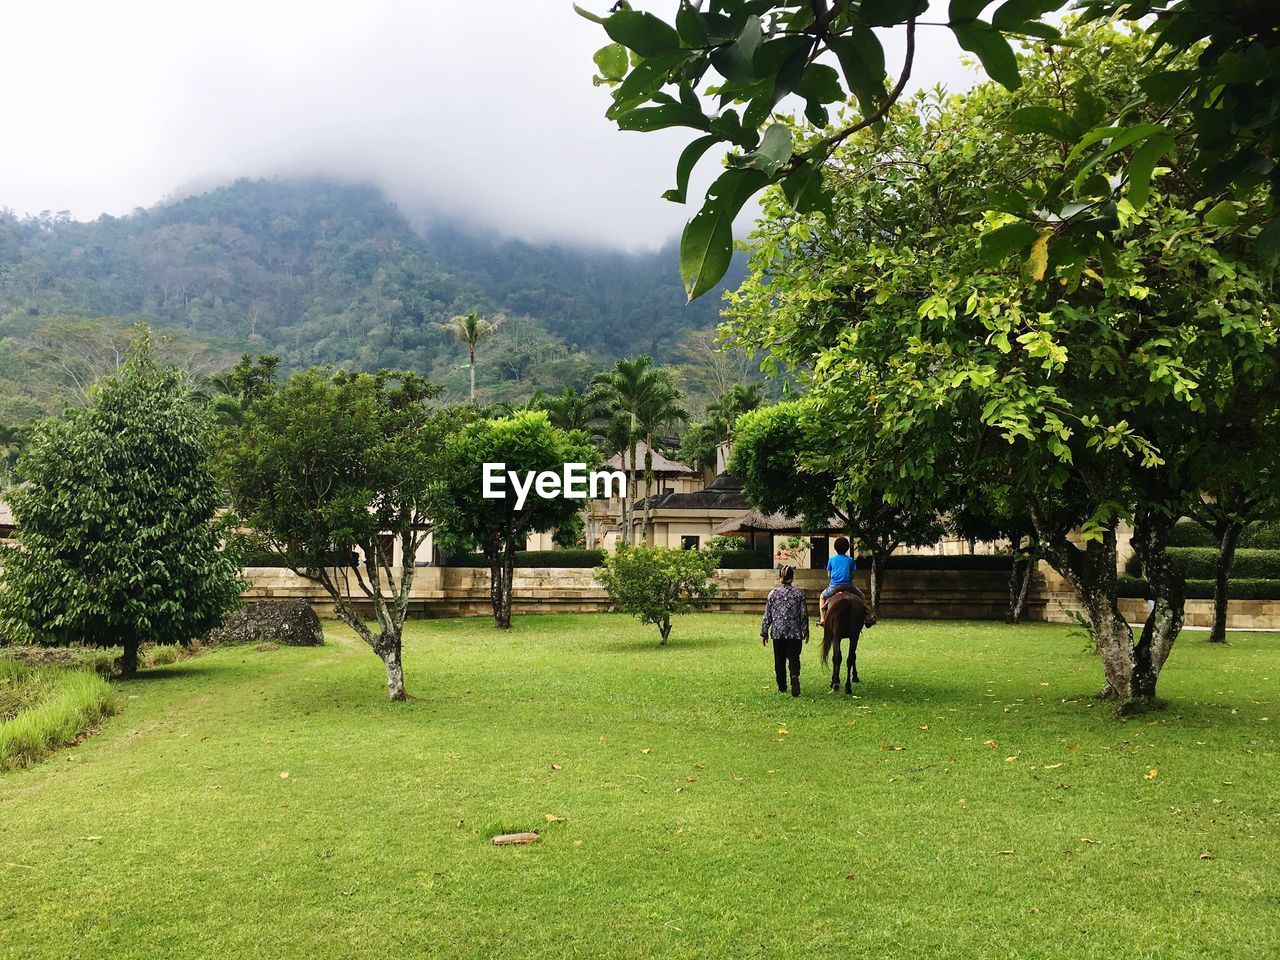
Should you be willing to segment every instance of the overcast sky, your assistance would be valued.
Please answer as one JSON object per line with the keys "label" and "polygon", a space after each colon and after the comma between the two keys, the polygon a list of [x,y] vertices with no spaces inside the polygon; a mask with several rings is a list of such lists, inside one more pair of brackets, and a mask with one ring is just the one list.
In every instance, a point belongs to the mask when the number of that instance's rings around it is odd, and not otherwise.
{"label": "overcast sky", "polygon": [[[79,219],[114,214],[245,176],[321,174],[380,183],[411,216],[428,210],[463,217],[520,237],[588,242],[634,248],[654,245],[676,234],[692,210],[659,199],[671,183],[683,135],[621,133],[603,117],[609,93],[591,85],[591,54],[607,40],[599,27],[574,15],[569,0],[306,0],[222,0],[218,2],[45,0],[5,4],[0,19],[6,47],[0,65],[7,138],[0,154],[0,204],[24,213],[68,209]],[[915,86],[943,83],[956,90],[975,82],[948,30],[922,30]],[[890,64],[901,63],[901,35],[885,34]],[[651,0],[639,6],[670,15],[675,0]],[[602,12],[610,0],[581,1]],[[709,154],[703,183],[716,171]]]}

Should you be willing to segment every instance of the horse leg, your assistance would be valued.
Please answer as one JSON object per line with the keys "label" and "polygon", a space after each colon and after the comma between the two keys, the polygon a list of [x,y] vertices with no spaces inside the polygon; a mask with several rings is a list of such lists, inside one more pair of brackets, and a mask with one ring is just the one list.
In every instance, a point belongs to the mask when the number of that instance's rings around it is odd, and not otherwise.
{"label": "horse leg", "polygon": [[856,659],[857,647],[860,635],[860,628],[854,634],[851,640],[850,653],[848,661],[848,671],[849,675],[846,684],[846,690],[851,693],[851,683],[860,683],[856,665]]}
{"label": "horse leg", "polygon": [[840,638],[836,638],[833,647],[833,670],[831,684],[831,688],[834,692],[839,690],[840,669],[842,660],[841,653],[841,642]]}

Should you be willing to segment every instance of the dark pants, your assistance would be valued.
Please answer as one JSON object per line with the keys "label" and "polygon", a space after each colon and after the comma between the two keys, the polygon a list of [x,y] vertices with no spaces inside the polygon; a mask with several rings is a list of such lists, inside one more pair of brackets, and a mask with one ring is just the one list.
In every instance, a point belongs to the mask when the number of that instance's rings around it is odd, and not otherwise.
{"label": "dark pants", "polygon": [[778,689],[784,692],[787,688],[787,669],[789,664],[791,676],[794,680],[798,680],[800,673],[800,654],[803,643],[803,639],[780,639],[776,637],[772,639],[775,665],[775,673]]}

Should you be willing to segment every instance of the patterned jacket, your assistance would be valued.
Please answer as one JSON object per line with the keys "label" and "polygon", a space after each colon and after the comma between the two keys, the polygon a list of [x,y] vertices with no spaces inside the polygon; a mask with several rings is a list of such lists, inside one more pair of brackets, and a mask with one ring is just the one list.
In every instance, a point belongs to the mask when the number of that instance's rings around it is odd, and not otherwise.
{"label": "patterned jacket", "polygon": [[807,603],[804,592],[791,584],[781,584],[768,594],[761,629],[761,637],[767,639],[772,635],[774,639],[805,640],[809,639],[809,624],[807,610]]}

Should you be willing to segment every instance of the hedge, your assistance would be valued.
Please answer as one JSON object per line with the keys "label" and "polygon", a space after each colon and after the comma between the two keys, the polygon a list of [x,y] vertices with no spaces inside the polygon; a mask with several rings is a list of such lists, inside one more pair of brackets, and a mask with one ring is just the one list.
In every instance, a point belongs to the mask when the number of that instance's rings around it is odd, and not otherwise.
{"label": "hedge", "polygon": [[[1237,546],[1241,548],[1280,550],[1280,522],[1258,522],[1249,525],[1242,534]],[[1184,520],[1176,524],[1170,536],[1169,543],[1170,547],[1206,547],[1215,548],[1219,545],[1213,535],[1198,523]]]}
{"label": "hedge", "polygon": [[[1280,550],[1237,549],[1230,572],[1232,578],[1247,579],[1280,579]],[[1186,579],[1214,579],[1218,550],[1212,547],[1179,547],[1168,550],[1177,568]]]}
{"label": "hedge", "polygon": [[719,569],[770,569],[773,565],[773,556],[770,550],[725,551],[720,555]]}
{"label": "hedge", "polygon": [[[541,568],[558,567],[591,568],[599,566],[603,563],[604,550],[573,549],[560,550],[516,551],[514,565],[518,568]],[[446,567],[488,568],[488,562],[482,554],[474,553],[451,554],[444,558]]]}
{"label": "hedge", "polygon": [[[1232,579],[1228,586],[1228,598],[1236,600],[1280,600],[1280,579]],[[1121,597],[1134,598],[1146,598],[1146,582],[1134,576],[1121,576],[1117,583],[1117,595]],[[1209,579],[1188,579],[1186,583],[1185,599],[1214,599],[1215,582]]]}
{"label": "hedge", "polygon": [[[1013,566],[1013,558],[1007,555],[964,554],[960,555],[891,555],[887,563],[887,570],[959,570],[982,571],[1011,571]],[[858,557],[858,567],[861,571],[870,569],[870,558]]]}

